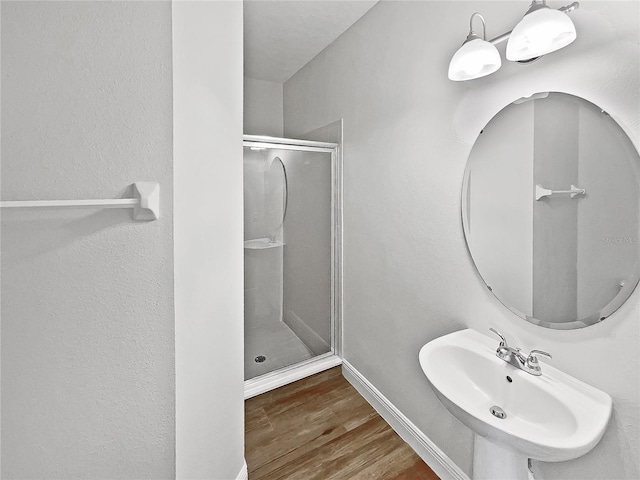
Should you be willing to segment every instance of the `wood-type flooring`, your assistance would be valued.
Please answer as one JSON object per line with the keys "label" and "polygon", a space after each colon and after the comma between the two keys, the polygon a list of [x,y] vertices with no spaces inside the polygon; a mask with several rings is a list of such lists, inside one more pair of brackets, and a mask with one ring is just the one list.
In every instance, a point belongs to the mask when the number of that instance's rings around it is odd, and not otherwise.
{"label": "wood-type flooring", "polygon": [[341,373],[341,367],[336,367],[245,401],[245,455],[251,480],[439,480],[435,474],[391,428],[345,379]]}

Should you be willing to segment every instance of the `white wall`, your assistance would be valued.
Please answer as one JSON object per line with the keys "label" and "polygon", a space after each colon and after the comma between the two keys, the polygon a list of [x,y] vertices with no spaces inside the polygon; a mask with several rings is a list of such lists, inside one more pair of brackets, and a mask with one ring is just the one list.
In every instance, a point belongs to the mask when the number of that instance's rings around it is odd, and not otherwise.
{"label": "white wall", "polygon": [[638,62],[639,11],[637,2],[584,2],[572,15],[580,36],[570,47],[526,66],[506,62],[497,74],[473,82],[456,83],[446,80],[449,59],[468,33],[468,18],[477,10],[487,18],[489,37],[511,29],[527,7],[520,2],[438,2],[381,2],[284,85],[285,136],[295,137],[343,117],[344,127],[344,357],[372,383],[467,473],[471,473],[472,433],[445,410],[427,384],[417,360],[419,348],[430,339],[467,326],[486,333],[492,325],[525,350],[540,347],[554,354],[553,365],[609,393],[614,398],[614,414],[603,440],[591,453],[577,460],[555,464],[534,464],[546,480],[591,479],[635,479],[639,477],[640,345],[638,324],[640,294],[637,290],[618,312],[601,324],[580,330],[554,331],[526,323],[509,312],[485,289],[466,251],[460,219],[460,189],[466,160],[478,132],[505,104],[536,91],[563,91],[583,97],[607,110],[624,125],[637,147],[640,142]]}
{"label": "white wall", "polygon": [[136,181],[159,181],[161,190],[161,218],[153,222],[134,222],[130,210],[2,210],[2,478],[104,478],[157,479],[174,477],[175,427],[172,196],[171,3],[131,2],[2,2],[2,196],[2,200],[118,198],[132,195],[129,185]]}
{"label": "white wall", "polygon": [[283,131],[283,85],[279,83],[268,81],[255,79],[244,77],[244,133],[246,134],[282,137]]}
{"label": "white wall", "polygon": [[235,479],[243,467],[244,422],[243,361],[243,300],[242,115],[242,2],[173,2],[174,103],[174,205],[176,348],[176,475],[178,479]]}

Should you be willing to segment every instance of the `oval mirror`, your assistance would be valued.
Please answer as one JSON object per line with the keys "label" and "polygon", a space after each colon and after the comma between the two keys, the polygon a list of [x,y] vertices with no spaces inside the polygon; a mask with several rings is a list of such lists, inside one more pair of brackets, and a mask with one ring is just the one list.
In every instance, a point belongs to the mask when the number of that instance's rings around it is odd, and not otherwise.
{"label": "oval mirror", "polygon": [[636,287],[639,277],[640,158],[634,146],[621,128],[607,113],[584,99],[561,93],[540,93],[508,105],[488,123],[473,146],[466,168],[462,194],[462,217],[466,241],[475,266],[488,287],[501,302],[519,316],[535,324],[556,329],[581,328],[604,320],[622,305]]}

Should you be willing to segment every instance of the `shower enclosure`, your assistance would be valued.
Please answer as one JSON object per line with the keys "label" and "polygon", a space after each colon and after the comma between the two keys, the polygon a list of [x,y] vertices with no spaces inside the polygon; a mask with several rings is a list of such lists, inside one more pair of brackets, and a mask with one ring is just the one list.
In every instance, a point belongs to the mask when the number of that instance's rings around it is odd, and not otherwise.
{"label": "shower enclosure", "polygon": [[245,306],[245,398],[249,397],[336,365],[340,363],[338,339],[340,308],[339,294],[340,288],[340,168],[337,144],[245,135],[244,140],[244,214]]}

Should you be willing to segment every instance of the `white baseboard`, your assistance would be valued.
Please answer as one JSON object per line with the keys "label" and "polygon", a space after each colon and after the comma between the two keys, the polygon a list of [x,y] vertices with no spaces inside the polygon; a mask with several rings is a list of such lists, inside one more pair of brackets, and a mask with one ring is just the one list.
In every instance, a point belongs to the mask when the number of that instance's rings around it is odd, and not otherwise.
{"label": "white baseboard", "polygon": [[470,480],[463,470],[458,467],[451,459],[406,417],[379,391],[359,372],[348,362],[343,359],[342,368],[343,375],[374,408],[403,440],[409,444],[413,449],[438,476],[442,480]]}
{"label": "white baseboard", "polygon": [[319,355],[330,350],[330,345],[294,312],[288,309],[283,312],[283,321],[302,341],[312,352],[315,355]]}
{"label": "white baseboard", "polygon": [[240,472],[239,473],[236,478],[236,480],[248,480],[248,469],[247,465],[246,460],[245,460]]}
{"label": "white baseboard", "polygon": [[340,365],[342,362],[341,358],[334,354],[328,353],[297,364],[244,382],[244,398],[247,399],[274,389],[302,379],[314,374],[319,373],[330,368]]}

